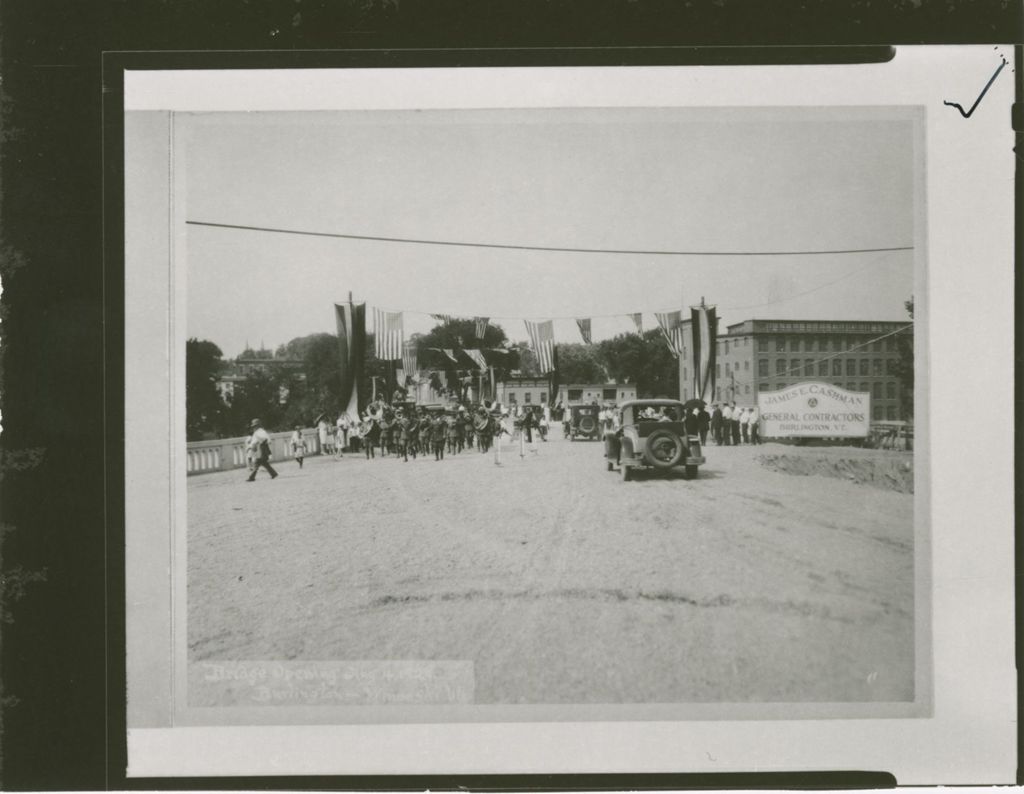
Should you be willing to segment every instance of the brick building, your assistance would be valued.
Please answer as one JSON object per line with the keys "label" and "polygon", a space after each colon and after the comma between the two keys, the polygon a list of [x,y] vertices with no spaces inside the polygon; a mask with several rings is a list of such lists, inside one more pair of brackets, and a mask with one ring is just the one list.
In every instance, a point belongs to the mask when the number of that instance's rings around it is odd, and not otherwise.
{"label": "brick building", "polygon": [[[759,392],[776,390],[804,381],[822,381],[848,390],[871,393],[871,419],[875,421],[900,419],[901,386],[897,373],[900,356],[898,339],[905,339],[912,347],[913,331],[910,322],[793,320],[767,320],[753,319],[727,326],[727,333],[718,336],[715,401],[735,402],[739,406],[755,406]],[[684,336],[687,354],[682,363],[683,400],[693,396],[692,371],[692,340],[687,322]]]}

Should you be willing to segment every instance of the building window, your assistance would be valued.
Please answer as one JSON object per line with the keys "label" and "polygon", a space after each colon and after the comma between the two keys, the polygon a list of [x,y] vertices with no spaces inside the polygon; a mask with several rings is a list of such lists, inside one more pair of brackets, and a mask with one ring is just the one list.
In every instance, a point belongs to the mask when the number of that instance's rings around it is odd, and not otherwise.
{"label": "building window", "polygon": [[882,340],[875,340],[872,344],[871,348],[873,352],[880,352],[882,348]]}
{"label": "building window", "polygon": [[808,376],[813,375],[813,367],[814,363],[813,359],[805,359],[803,371],[803,374]]}
{"label": "building window", "polygon": [[804,338],[804,352],[813,352],[814,348],[814,342],[813,338]]}
{"label": "building window", "polygon": [[721,364],[716,364],[716,376],[717,378],[721,378]]}
{"label": "building window", "polygon": [[729,351],[729,343],[727,339],[724,343],[724,354],[728,355]]}
{"label": "building window", "polygon": [[567,393],[569,401],[577,401],[582,399],[582,389],[568,389]]}
{"label": "building window", "polygon": [[869,373],[869,359],[859,359],[859,374],[862,376],[867,376]]}
{"label": "building window", "polygon": [[818,369],[817,371],[819,376],[828,376],[828,361],[823,360],[818,362]]}
{"label": "building window", "polygon": [[781,337],[776,337],[776,352],[785,352],[786,348],[786,343],[785,338]]}
{"label": "building window", "polygon": [[872,359],[872,375],[877,376],[881,376],[883,373],[883,365],[881,359]]}
{"label": "building window", "polygon": [[833,359],[832,361],[831,372],[833,376],[840,376],[842,373],[842,363],[840,359]]}
{"label": "building window", "polygon": [[885,384],[886,396],[887,399],[896,399],[896,384],[893,382],[889,382]]}
{"label": "building window", "polygon": [[886,338],[885,343],[885,350],[888,352],[896,352],[896,338],[891,336]]}
{"label": "building window", "polygon": [[893,420],[897,419],[897,410],[896,406],[890,405],[886,407],[886,418],[889,420]]}
{"label": "building window", "polygon": [[524,395],[524,402],[528,404],[531,403],[531,396],[532,396],[530,392],[525,392]]}
{"label": "building window", "polygon": [[[603,399],[606,400],[612,400],[612,401],[616,399],[616,393],[617,393],[615,388],[604,388],[603,391]],[[685,379],[685,373],[684,375],[684,381]]]}
{"label": "building window", "polygon": [[790,340],[789,349],[791,352],[795,352],[799,351],[799,343],[800,339],[795,337]]}
{"label": "building window", "polygon": [[540,400],[542,404],[547,402],[547,396],[548,396],[546,392],[541,392],[540,396]]}
{"label": "building window", "polygon": [[758,377],[767,377],[769,374],[769,361],[766,359],[759,359],[758,364]]}
{"label": "building window", "polygon": [[744,369],[745,371],[749,371],[750,367],[750,361],[745,359],[744,364]]}
{"label": "building window", "polygon": [[870,385],[865,382],[861,382],[860,385],[859,391],[866,393],[870,393]]}
{"label": "building window", "polygon": [[716,387],[715,392],[715,399],[720,401],[722,399],[721,394],[721,387]]}
{"label": "building window", "polygon": [[875,382],[872,386],[872,395],[873,399],[882,399],[883,391],[881,382]]}
{"label": "building window", "polygon": [[762,337],[758,341],[758,352],[769,352],[769,339]]}
{"label": "building window", "polygon": [[898,363],[896,359],[887,359],[886,362],[886,374],[890,376],[896,376],[897,367]]}
{"label": "building window", "polygon": [[516,395],[514,392],[510,392],[508,398],[510,403],[516,403],[517,401]]}
{"label": "building window", "polygon": [[872,416],[873,420],[881,420],[883,417],[883,410],[881,406],[875,405],[872,410]]}
{"label": "building window", "polygon": [[786,367],[786,363],[785,359],[780,358],[775,361],[776,366],[775,370],[777,376],[781,376],[785,374]]}
{"label": "building window", "polygon": [[790,361],[789,373],[785,373],[791,376],[799,375],[800,365],[800,360],[795,358]]}
{"label": "building window", "polygon": [[856,360],[852,359],[846,359],[846,375],[851,376],[856,374]]}

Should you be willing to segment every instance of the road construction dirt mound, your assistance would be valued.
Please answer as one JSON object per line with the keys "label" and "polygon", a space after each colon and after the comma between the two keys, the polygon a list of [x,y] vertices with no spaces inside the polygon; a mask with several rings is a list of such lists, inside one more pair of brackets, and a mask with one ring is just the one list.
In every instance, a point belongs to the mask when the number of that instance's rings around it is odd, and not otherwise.
{"label": "road construction dirt mound", "polygon": [[820,451],[791,454],[767,454],[758,456],[757,461],[767,468],[782,473],[805,476],[815,475],[842,479],[856,483],[904,493],[914,493],[914,471],[912,455],[865,452],[857,455],[853,450]]}

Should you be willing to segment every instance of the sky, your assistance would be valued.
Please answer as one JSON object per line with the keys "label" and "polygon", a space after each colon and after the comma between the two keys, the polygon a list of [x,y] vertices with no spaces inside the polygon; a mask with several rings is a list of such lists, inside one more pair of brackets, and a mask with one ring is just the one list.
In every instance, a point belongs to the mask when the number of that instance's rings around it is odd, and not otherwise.
{"label": "sky", "polygon": [[352,297],[373,307],[404,311],[406,336],[432,328],[430,313],[493,317],[513,341],[527,339],[522,319],[554,319],[557,342],[580,342],[573,318],[591,317],[595,340],[634,330],[627,314],[643,312],[645,329],[654,327],[653,312],[687,307],[704,299],[729,324],[751,319],[905,320],[903,304],[912,294],[915,251],[797,256],[707,255],[711,252],[813,251],[913,246],[922,235],[915,228],[914,138],[910,121],[766,110],[637,109],[582,110],[349,111],[322,113],[211,113],[186,116],[185,215],[189,221],[357,235],[518,245],[647,251],[700,251],[701,256],[508,250],[329,238],[187,225],[187,335],[214,341],[228,358],[261,343],[271,348],[308,333],[335,330],[333,303]]}

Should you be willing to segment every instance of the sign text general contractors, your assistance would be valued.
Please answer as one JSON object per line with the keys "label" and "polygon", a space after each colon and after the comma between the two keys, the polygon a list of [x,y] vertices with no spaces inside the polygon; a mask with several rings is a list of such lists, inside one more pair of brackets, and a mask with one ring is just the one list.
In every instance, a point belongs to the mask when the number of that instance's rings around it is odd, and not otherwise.
{"label": "sign text general contractors", "polygon": [[758,395],[758,406],[764,437],[864,437],[868,435],[870,411],[870,394],[866,392],[852,392],[829,384],[817,382],[804,382],[777,391],[763,392]]}

